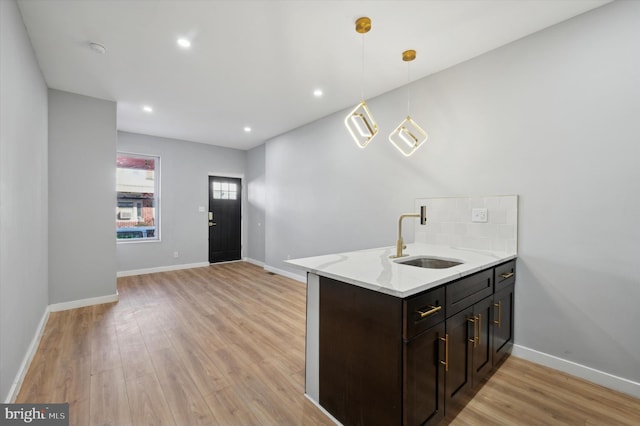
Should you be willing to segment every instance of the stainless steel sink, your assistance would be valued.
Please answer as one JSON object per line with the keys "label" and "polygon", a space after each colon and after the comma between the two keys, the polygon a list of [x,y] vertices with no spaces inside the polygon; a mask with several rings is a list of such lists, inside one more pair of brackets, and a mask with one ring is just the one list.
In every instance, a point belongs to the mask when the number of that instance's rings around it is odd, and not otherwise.
{"label": "stainless steel sink", "polygon": [[419,267],[424,268],[437,269],[441,269],[448,268],[462,264],[462,262],[455,261],[435,258],[425,257],[416,257],[418,258],[413,258],[402,261],[396,261],[397,263],[406,265]]}

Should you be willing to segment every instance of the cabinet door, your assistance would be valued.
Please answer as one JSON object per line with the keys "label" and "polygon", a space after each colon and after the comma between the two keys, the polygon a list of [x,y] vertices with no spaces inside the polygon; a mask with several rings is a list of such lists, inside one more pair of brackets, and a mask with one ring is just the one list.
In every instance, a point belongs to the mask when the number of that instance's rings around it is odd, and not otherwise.
{"label": "cabinet door", "polygon": [[445,375],[445,402],[448,413],[451,407],[454,411],[458,411],[460,407],[464,405],[463,399],[466,392],[465,391],[471,388],[473,367],[472,364],[472,356],[473,344],[469,341],[473,335],[473,307],[469,307],[446,320],[446,331],[448,338],[448,368]]}
{"label": "cabinet door", "polygon": [[473,338],[474,342],[470,344],[473,346],[473,386],[476,387],[491,371],[493,364],[492,362],[493,356],[492,346],[493,330],[491,323],[493,307],[493,297],[488,297],[474,305],[473,320],[474,331]]}
{"label": "cabinet door", "polygon": [[439,361],[444,360],[445,352],[445,344],[439,340],[445,337],[445,325],[442,321],[405,344],[404,375],[404,387],[403,391],[404,399],[404,425],[437,424],[444,416],[444,374],[445,366]]}
{"label": "cabinet door", "polygon": [[499,291],[494,294],[493,318],[492,322],[493,328],[493,365],[499,364],[511,351],[514,339],[514,328],[513,324],[514,308],[514,285],[510,285]]}

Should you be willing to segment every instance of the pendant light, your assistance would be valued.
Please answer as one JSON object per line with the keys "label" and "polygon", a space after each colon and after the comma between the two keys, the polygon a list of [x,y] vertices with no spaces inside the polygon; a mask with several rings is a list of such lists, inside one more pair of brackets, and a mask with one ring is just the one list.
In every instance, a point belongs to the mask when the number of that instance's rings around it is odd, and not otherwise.
{"label": "pendant light", "polygon": [[409,67],[409,63],[415,59],[416,55],[416,50],[407,50],[402,53],[402,60],[407,62],[408,73],[407,92],[407,117],[396,128],[389,136],[389,140],[404,156],[409,157],[427,140],[428,136],[426,132],[410,117],[410,90],[409,86],[410,80]]}
{"label": "pendant light", "polygon": [[367,106],[364,99],[363,83],[364,79],[364,35],[370,31],[371,27],[371,20],[367,17],[362,17],[356,20],[355,27],[356,32],[362,35],[362,72],[360,84],[361,84],[361,96],[362,100],[345,118],[344,123],[356,144],[361,148],[365,148],[371,140],[375,137],[378,132],[378,127]]}

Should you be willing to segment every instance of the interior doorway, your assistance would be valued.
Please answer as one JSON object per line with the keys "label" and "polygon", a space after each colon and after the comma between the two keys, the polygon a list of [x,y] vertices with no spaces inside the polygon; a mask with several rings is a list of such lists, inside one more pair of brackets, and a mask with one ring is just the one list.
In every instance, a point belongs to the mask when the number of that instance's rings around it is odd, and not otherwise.
{"label": "interior doorway", "polygon": [[212,263],[237,260],[241,260],[241,218],[242,180],[238,178],[214,176],[209,176],[209,211],[208,215],[209,235],[209,262]]}

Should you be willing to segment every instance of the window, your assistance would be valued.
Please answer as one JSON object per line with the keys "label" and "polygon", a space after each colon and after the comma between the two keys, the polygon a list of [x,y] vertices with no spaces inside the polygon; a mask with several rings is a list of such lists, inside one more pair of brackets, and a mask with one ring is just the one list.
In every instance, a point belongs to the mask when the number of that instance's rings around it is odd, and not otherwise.
{"label": "window", "polygon": [[117,153],[117,164],[116,187],[117,194],[116,220],[116,233],[118,241],[159,240],[159,157],[133,154]]}
{"label": "window", "polygon": [[222,199],[237,200],[237,184],[233,183],[225,182],[217,182],[213,181],[213,199]]}

